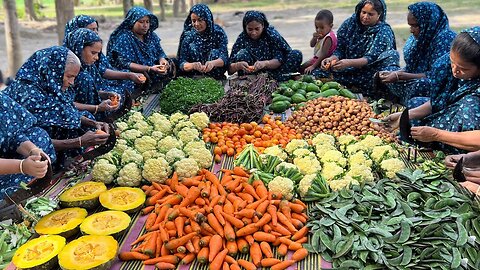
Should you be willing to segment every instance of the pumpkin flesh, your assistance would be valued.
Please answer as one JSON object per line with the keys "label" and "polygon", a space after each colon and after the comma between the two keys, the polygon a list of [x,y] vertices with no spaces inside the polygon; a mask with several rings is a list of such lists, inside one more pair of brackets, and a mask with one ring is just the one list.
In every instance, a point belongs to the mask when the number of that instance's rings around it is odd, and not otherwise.
{"label": "pumpkin flesh", "polygon": [[57,256],[64,247],[66,243],[66,239],[64,237],[56,235],[46,235],[30,240],[20,247],[15,253],[12,259],[13,264],[19,269],[49,269],[55,265],[56,263]]}
{"label": "pumpkin flesh", "polygon": [[131,219],[129,215],[123,212],[119,211],[114,211],[110,210],[110,211],[99,212],[89,216],[84,220],[80,226],[80,230],[85,234],[92,235],[114,235],[122,232],[130,226]]}
{"label": "pumpkin flesh", "polygon": [[78,231],[78,227],[88,215],[87,211],[85,209],[76,207],[78,208],[67,208],[55,211],[41,218],[34,228],[36,232],[41,235],[61,235],[67,238],[73,235]]}
{"label": "pumpkin flesh", "polygon": [[75,185],[61,194],[59,198],[61,205],[65,207],[80,207],[88,209],[92,209],[96,207],[99,203],[98,199],[101,193],[106,192],[107,188],[104,183],[90,181],[86,181]]}
{"label": "pumpkin flesh", "polygon": [[144,203],[146,198],[145,194],[142,190],[138,188],[124,187],[116,187],[118,188],[113,188],[101,194],[99,198],[101,205],[106,208],[111,210],[122,211],[129,213],[134,212],[138,210],[142,207]]}
{"label": "pumpkin flesh", "polygon": [[89,269],[104,270],[109,269],[116,256],[118,248],[118,243],[112,236],[102,236],[86,235],[74,240],[65,246],[63,250],[59,253],[58,258],[61,269],[66,270],[84,270]]}

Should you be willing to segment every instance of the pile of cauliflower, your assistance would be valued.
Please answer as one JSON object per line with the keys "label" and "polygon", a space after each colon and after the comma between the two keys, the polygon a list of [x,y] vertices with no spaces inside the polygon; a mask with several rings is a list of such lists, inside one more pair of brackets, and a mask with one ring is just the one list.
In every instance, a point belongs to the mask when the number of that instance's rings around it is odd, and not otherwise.
{"label": "pile of cauliflower", "polygon": [[133,112],[115,124],[121,133],[113,150],[97,159],[93,167],[92,175],[93,180],[109,184],[113,182],[121,186],[138,186],[144,181],[162,183],[171,176],[175,170],[180,178],[196,176],[200,169],[211,167],[213,157],[200,137],[202,129],[208,126],[210,121],[206,113],[196,113],[189,115],[178,113],[173,114],[169,117],[158,113],[154,113],[148,117],[144,117],[140,112]]}

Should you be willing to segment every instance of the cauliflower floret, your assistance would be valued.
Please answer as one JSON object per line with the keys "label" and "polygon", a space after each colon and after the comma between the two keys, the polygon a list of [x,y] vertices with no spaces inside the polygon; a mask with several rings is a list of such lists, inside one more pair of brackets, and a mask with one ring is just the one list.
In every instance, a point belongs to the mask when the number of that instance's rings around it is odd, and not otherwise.
{"label": "cauliflower floret", "polygon": [[184,128],[178,132],[178,138],[185,144],[189,142],[193,141],[199,138],[199,131],[195,128]]}
{"label": "cauliflower floret", "polygon": [[382,160],[392,158],[398,157],[398,151],[394,150],[391,145],[383,145],[381,146],[377,146],[373,148],[371,153],[370,156],[376,163],[380,163]]}
{"label": "cauliflower floret", "polygon": [[299,191],[300,196],[304,197],[308,191],[311,185],[316,176],[316,174],[308,174],[310,175],[305,175],[299,183],[298,191]]}
{"label": "cauliflower floret", "polygon": [[359,151],[349,157],[349,162],[350,166],[354,166],[358,164],[363,164],[369,167],[371,167],[373,162],[372,161],[363,151]]}
{"label": "cauliflower floret", "polygon": [[155,150],[156,148],[157,143],[156,140],[149,136],[142,136],[144,137],[137,138],[135,141],[135,149],[139,151],[141,153],[151,150]]}
{"label": "cauliflower floret", "polygon": [[149,121],[153,124],[154,128],[155,131],[159,131],[163,133],[164,135],[168,135],[171,134],[172,130],[172,125],[168,119],[167,117],[158,113],[153,113],[152,115],[148,117],[148,121]]}
{"label": "cauliflower floret", "polygon": [[396,173],[406,168],[404,162],[397,158],[390,158],[392,159],[387,159],[382,161],[380,165],[381,169],[385,172],[385,175],[389,178],[396,178]]}
{"label": "cauliflower floret", "polygon": [[338,150],[335,147],[335,146],[328,144],[318,144],[314,146],[316,147],[315,148],[316,156],[321,159],[326,152],[332,150]]}
{"label": "cauliflower floret", "polygon": [[350,176],[345,176],[344,178],[335,180],[332,180],[328,182],[329,185],[332,190],[337,191],[341,190],[341,189],[350,187],[352,185],[359,185],[359,182],[355,179]]}
{"label": "cauliflower floret", "polygon": [[144,163],[142,175],[147,181],[151,182],[164,183],[168,177],[169,177],[172,172],[171,168],[169,164],[164,158],[160,157],[156,158],[146,160],[145,165]]}
{"label": "cauliflower floret", "polygon": [[142,172],[140,168],[134,163],[128,163],[119,171],[119,175],[116,181],[118,185],[123,186],[135,187],[140,185],[142,180]]}
{"label": "cauliflower floret", "polygon": [[340,151],[336,150],[330,150],[326,152],[325,153],[321,158],[322,163],[333,162],[337,163],[339,165],[344,168],[345,167],[347,162],[346,158],[344,158],[342,153]]}
{"label": "cauliflower floret", "polygon": [[282,160],[286,160],[288,157],[287,153],[278,145],[274,145],[276,146],[272,146],[265,149],[263,153],[264,154],[278,157],[279,158]]}
{"label": "cauliflower floret", "polygon": [[186,128],[196,129],[194,130],[198,131],[196,127],[191,121],[186,120],[182,120],[176,124],[173,129],[173,133],[178,136],[178,133],[182,130]]}
{"label": "cauliflower floret", "polygon": [[111,150],[120,154],[120,155],[128,148],[129,148],[127,141],[123,139],[117,139],[115,147]]}
{"label": "cauliflower floret", "polygon": [[153,112],[146,120],[153,124],[157,122],[161,122],[167,120],[165,121],[169,121],[167,117],[166,116],[161,114],[157,112]]}
{"label": "cauliflower floret", "polygon": [[143,156],[136,150],[131,148],[127,148],[123,153],[121,159],[123,164],[131,163],[132,162],[141,165],[143,162]]}
{"label": "cauliflower floret", "polygon": [[158,150],[162,153],[166,153],[171,149],[173,148],[182,149],[183,144],[182,143],[182,142],[171,136],[167,136],[159,141],[157,145]]}
{"label": "cauliflower floret", "polygon": [[183,149],[186,154],[189,155],[191,154],[198,149],[202,149],[206,148],[206,145],[204,141],[200,140],[194,140],[196,141],[191,141],[187,143]]}
{"label": "cauliflower floret", "polygon": [[294,186],[294,182],[288,178],[279,176],[275,177],[273,180],[268,183],[268,189],[273,193],[281,193],[283,198],[289,200],[293,198]]}
{"label": "cauliflower floret", "polygon": [[189,153],[189,158],[193,158],[197,163],[200,168],[207,168],[211,167],[212,163],[213,157],[211,153],[208,149],[204,148],[198,148],[190,154]]}
{"label": "cauliflower floret", "polygon": [[106,184],[109,184],[113,182],[115,174],[117,173],[117,167],[109,162],[108,160],[104,159],[99,159],[95,164],[93,167],[92,174],[92,178],[93,180],[98,182],[102,182]]}
{"label": "cauliflower floret", "polygon": [[160,157],[165,158],[165,155],[159,152],[155,149],[156,150],[150,150],[142,153],[143,159],[144,160],[153,159],[151,158],[156,158]]}
{"label": "cauliflower floret", "polygon": [[145,119],[141,112],[134,112],[128,119],[127,124],[132,126],[136,123],[140,121],[144,121]]}
{"label": "cauliflower floret", "polygon": [[129,128],[128,124],[124,122],[120,121],[115,123],[118,130],[123,131]]}
{"label": "cauliflower floret", "polygon": [[100,160],[102,159],[106,160],[111,164],[115,165],[119,165],[120,164],[121,154],[120,154],[114,150],[111,151],[97,158],[99,159],[96,160]]}
{"label": "cauliflower floret", "polygon": [[331,135],[323,133],[321,133],[317,135],[312,139],[312,143],[313,145],[322,144],[327,144],[334,145],[335,143],[335,138]]}
{"label": "cauliflower floret", "polygon": [[186,158],[176,162],[174,165],[175,171],[177,172],[178,176],[180,179],[192,177],[197,175],[200,169],[195,159],[191,158]]}
{"label": "cauliflower floret", "polygon": [[149,125],[146,121],[138,121],[132,126],[139,131],[144,135],[148,135],[152,132],[153,128],[153,127]]}
{"label": "cauliflower floret", "polygon": [[134,129],[129,129],[124,131],[120,134],[120,138],[124,139],[128,141],[129,140],[133,141],[137,138],[138,138],[142,136],[142,132],[138,130]]}
{"label": "cauliflower floret", "polygon": [[293,156],[296,157],[303,157],[311,155],[315,156],[316,155],[309,150],[304,148],[299,148],[301,149],[297,149],[293,152]]}
{"label": "cauliflower floret", "polygon": [[282,162],[276,166],[275,170],[278,172],[282,170],[286,170],[291,169],[298,170],[298,167],[294,164],[287,162]]}
{"label": "cauliflower floret", "polygon": [[333,180],[344,173],[344,169],[334,162],[327,162],[323,164],[322,174],[327,181]]}
{"label": "cauliflower floret", "polygon": [[337,139],[339,144],[342,145],[346,145],[344,146],[351,144],[351,143],[356,141],[356,139],[353,135],[347,134],[346,134],[339,136]]}
{"label": "cauliflower floret", "polygon": [[364,139],[357,143],[359,144],[363,145],[362,146],[365,150],[369,150],[376,146],[382,145],[383,144],[383,140],[379,137],[378,137],[371,135],[367,135]]}
{"label": "cauliflower floret", "polygon": [[290,154],[293,153],[296,149],[301,148],[308,148],[308,144],[307,141],[299,139],[293,139],[286,145],[285,150],[286,151]]}
{"label": "cauliflower floret", "polygon": [[171,165],[177,161],[182,159],[185,158],[185,155],[183,151],[176,148],[172,148],[165,154],[165,158],[167,162]]}
{"label": "cauliflower floret", "polygon": [[151,137],[157,141],[161,140],[164,136],[162,132],[160,131],[154,130],[150,135]]}
{"label": "cauliflower floret", "polygon": [[293,163],[297,166],[300,172],[301,173],[305,175],[311,174],[315,174],[322,169],[321,165],[317,158],[311,155],[307,156],[294,158],[294,159]]}
{"label": "cauliflower floret", "polygon": [[177,113],[172,114],[169,119],[171,123],[176,124],[180,122],[182,120],[188,120],[188,116],[180,112],[175,112]]}
{"label": "cauliflower floret", "polygon": [[348,171],[346,175],[358,180],[358,181],[362,182],[373,181],[374,177],[372,173],[371,168],[363,164],[358,164],[354,166],[351,166],[349,171]]}
{"label": "cauliflower floret", "polygon": [[204,129],[205,128],[209,126],[210,120],[207,114],[203,112],[197,112],[190,115],[189,120],[200,130]]}

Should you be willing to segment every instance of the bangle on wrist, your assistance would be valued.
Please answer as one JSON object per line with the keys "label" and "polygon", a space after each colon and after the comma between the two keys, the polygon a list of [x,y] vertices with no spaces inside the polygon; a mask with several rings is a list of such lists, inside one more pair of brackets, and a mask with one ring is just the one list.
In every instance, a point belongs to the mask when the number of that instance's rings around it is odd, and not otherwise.
{"label": "bangle on wrist", "polygon": [[94,114],[97,114],[98,111],[98,107],[100,106],[96,105],[95,106],[95,110]]}
{"label": "bangle on wrist", "polygon": [[28,153],[28,157],[29,156],[31,155],[33,151],[38,150],[42,150],[40,148],[36,147],[32,148]]}
{"label": "bangle on wrist", "polygon": [[150,72],[151,67],[149,65],[147,68],[147,73]]}
{"label": "bangle on wrist", "polygon": [[24,175],[25,174],[23,170],[23,163],[25,159],[22,159],[19,164],[19,170],[22,175]]}
{"label": "bangle on wrist", "polygon": [[480,186],[479,184],[475,193],[476,196],[480,196]]}
{"label": "bangle on wrist", "polygon": [[396,71],[394,72],[396,76],[396,80],[399,81],[400,79],[399,78],[398,71]]}
{"label": "bangle on wrist", "polygon": [[79,138],[79,147],[82,147],[82,142],[81,137],[77,137]]}

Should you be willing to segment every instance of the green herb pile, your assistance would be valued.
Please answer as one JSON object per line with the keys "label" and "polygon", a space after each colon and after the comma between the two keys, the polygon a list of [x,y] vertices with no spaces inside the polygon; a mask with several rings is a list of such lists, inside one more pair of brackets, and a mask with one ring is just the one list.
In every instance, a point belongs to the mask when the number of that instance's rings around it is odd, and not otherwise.
{"label": "green herb pile", "polygon": [[3,269],[8,266],[13,257],[16,250],[22,245],[30,238],[31,234],[27,227],[23,224],[12,224],[10,219],[10,221],[2,221],[0,224],[0,269]]}
{"label": "green herb pile", "polygon": [[178,79],[171,81],[164,89],[160,97],[160,103],[161,113],[170,114],[179,111],[187,114],[194,105],[208,103],[213,103],[219,100],[224,94],[224,88],[221,83],[211,78],[194,79],[188,78],[178,78]]}
{"label": "green herb pile", "polygon": [[478,204],[458,191],[447,179],[426,175],[420,170],[407,170],[397,174],[401,178],[397,183],[387,179],[334,192],[311,207],[309,214],[311,220],[308,224],[312,234],[311,242],[305,246],[311,251],[320,253],[326,260],[333,262],[334,268],[347,269],[480,269],[480,221]]}

